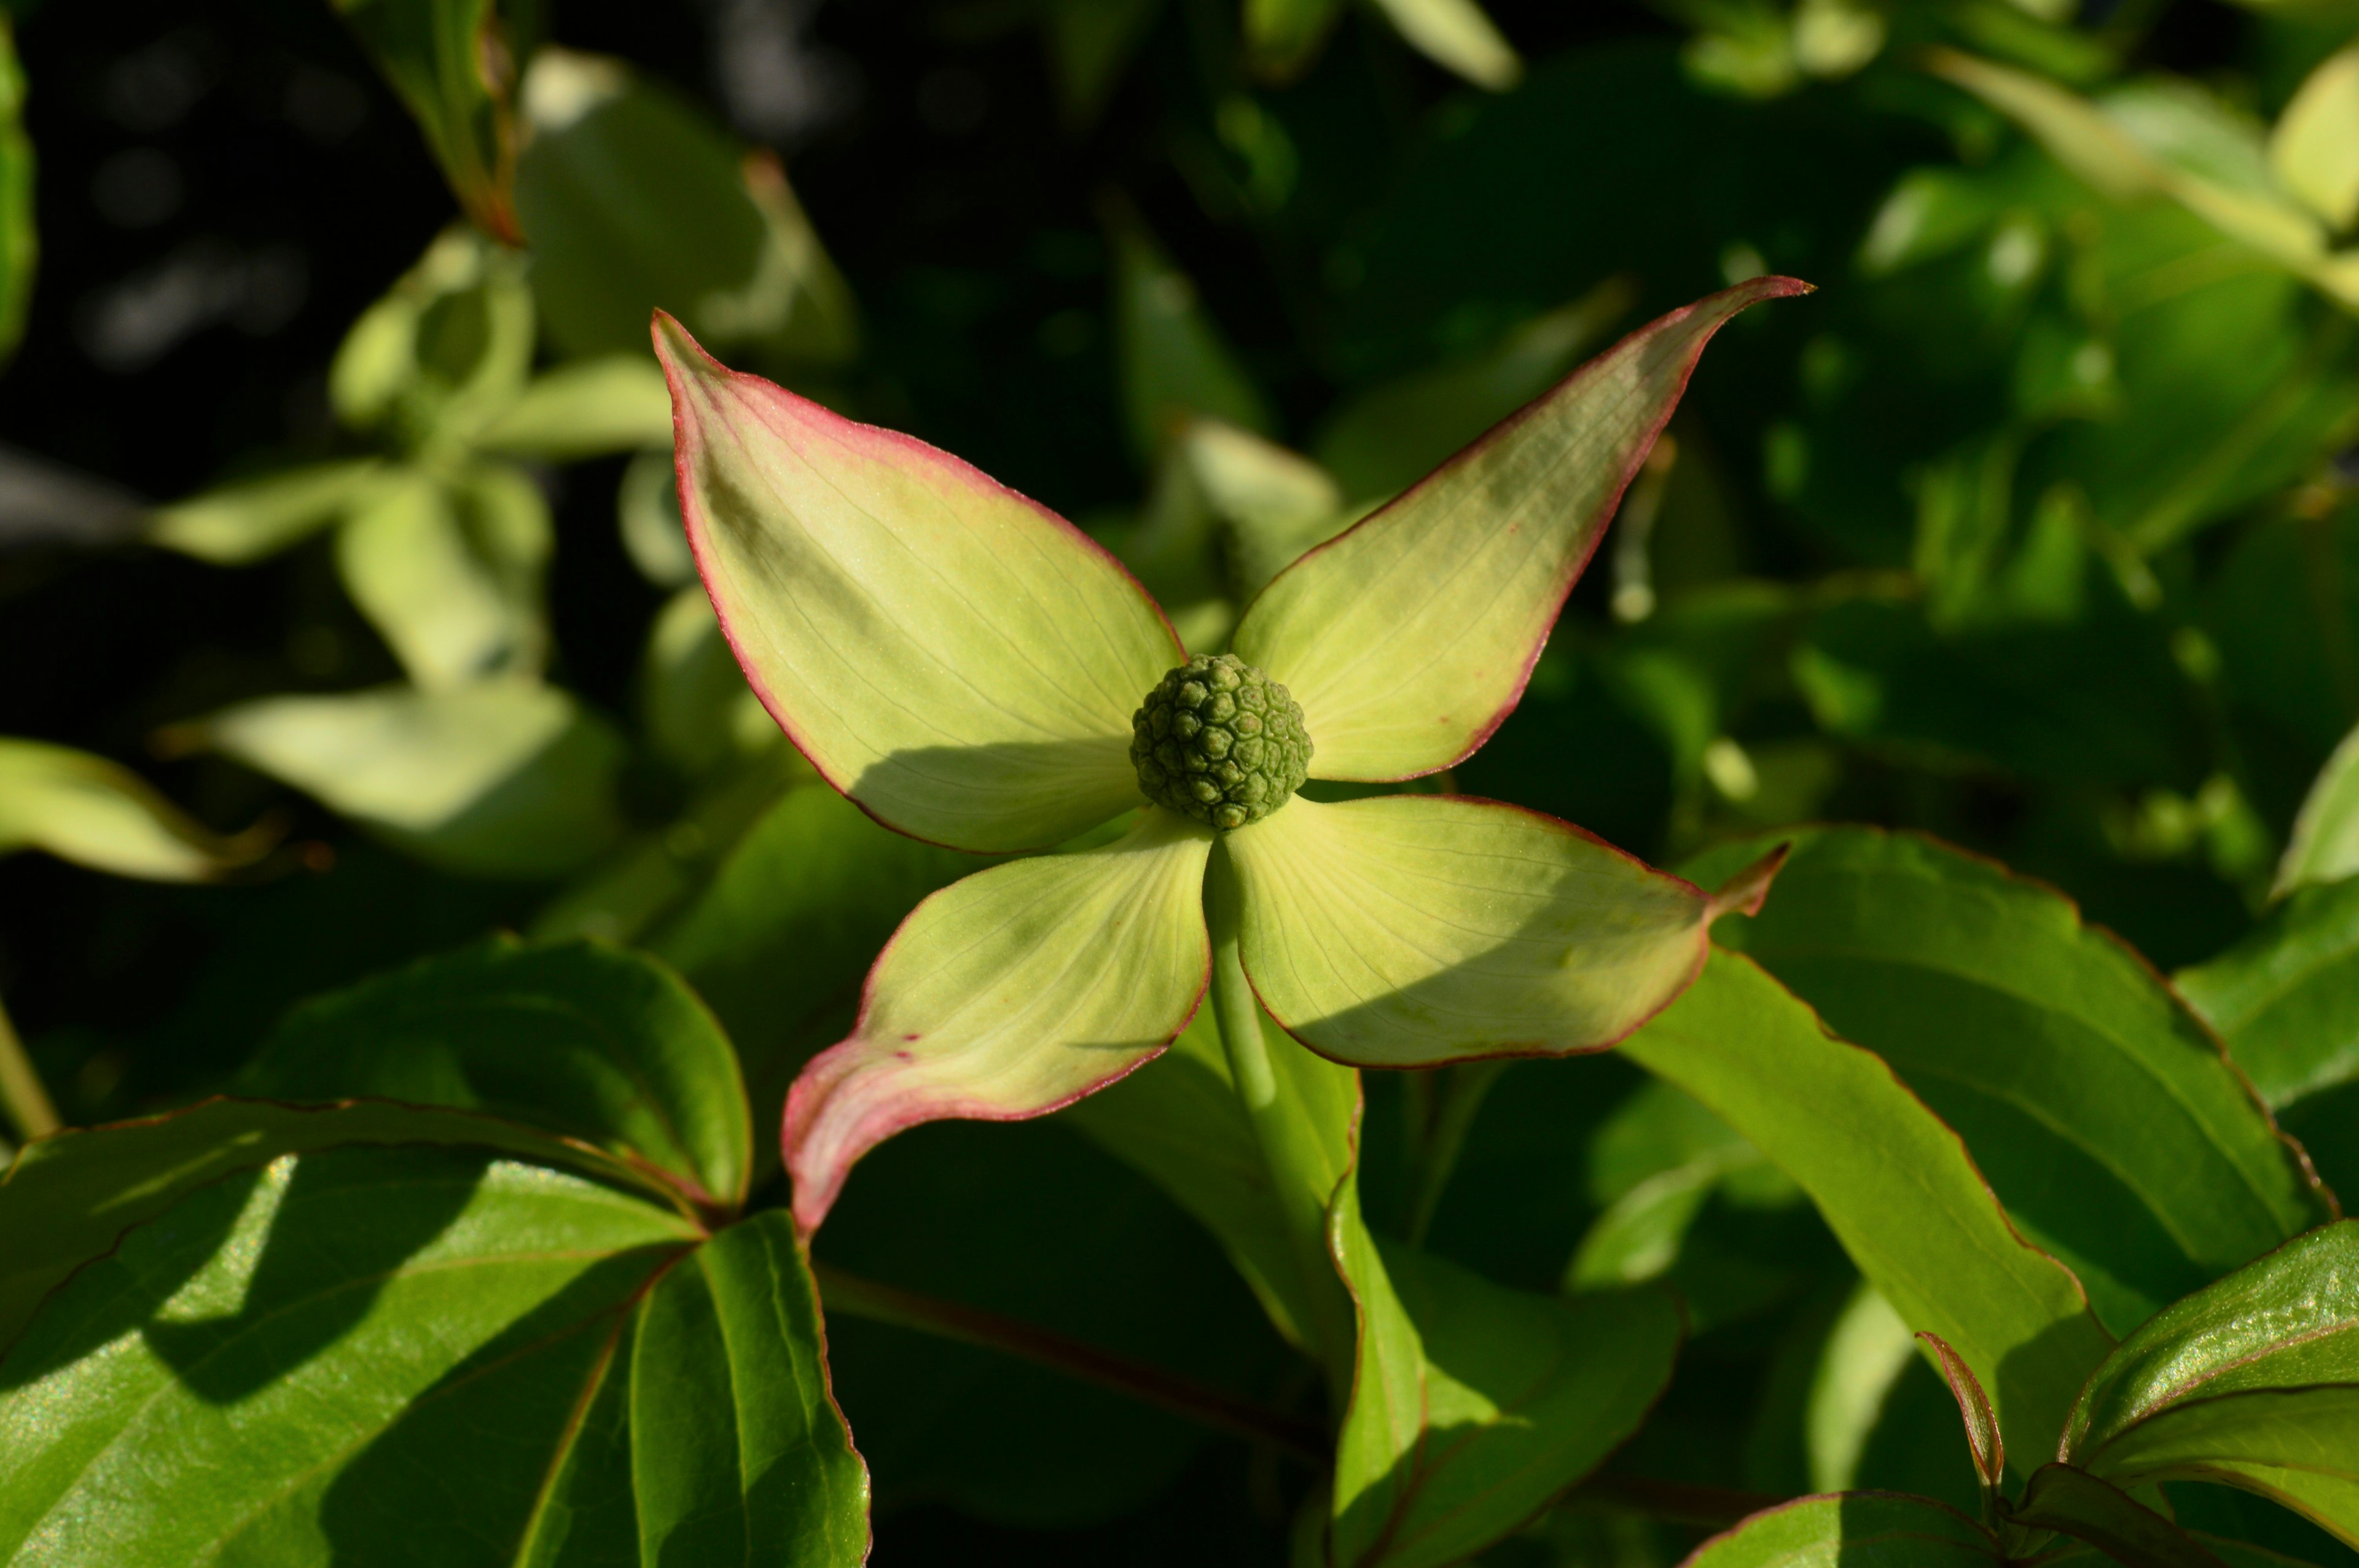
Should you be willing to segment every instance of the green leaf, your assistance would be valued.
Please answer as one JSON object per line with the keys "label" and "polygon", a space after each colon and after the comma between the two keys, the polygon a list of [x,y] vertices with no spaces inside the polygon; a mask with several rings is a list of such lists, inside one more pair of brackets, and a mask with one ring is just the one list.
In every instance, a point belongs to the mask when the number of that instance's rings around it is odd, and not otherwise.
{"label": "green leaf", "polygon": [[1806,284],[1776,277],[1756,279],[1660,319],[1598,358],[1384,509],[1295,564],[1256,599],[1234,634],[1234,652],[1287,687],[1302,707],[1314,746],[1313,777],[1368,781],[1412,777],[1451,766],[1474,752],[1515,707],[1556,616],[1715,330],[1751,303],[1806,292]]}
{"label": "green leaf", "polygon": [[[2328,1205],[2212,1036],[2141,959],[2051,890],[1930,839],[1838,827],[1777,836],[1794,845],[1775,897],[1756,917],[1721,927],[1720,940],[1752,956],[1822,1015],[1836,1033],[1879,1053],[1942,1120],[1956,1128],[2026,1238],[2060,1257],[2087,1286],[2098,1315],[2117,1332],[2325,1217]],[[1767,840],[1719,849],[1693,869],[1706,876],[1767,847]]]}
{"label": "green leaf", "polygon": [[553,529],[546,502],[529,479],[511,468],[485,465],[444,477],[419,470],[397,470],[378,481],[341,530],[337,541],[337,564],[348,592],[420,687],[443,691],[491,676],[538,673],[546,654],[541,583],[553,546]]}
{"label": "green leaf", "polygon": [[2344,1384],[2309,1388],[2257,1390],[2181,1402],[2146,1419],[2088,1454],[2091,1469],[2126,1483],[2184,1479],[2219,1482],[2250,1490],[2302,1514],[2349,1545],[2359,1546],[2359,1386]]}
{"label": "green leaf", "polygon": [[1680,1336],[1679,1310],[1664,1292],[1635,1292],[1563,1300],[1508,1290],[1447,1262],[1405,1248],[1379,1247],[1360,1218],[1356,1182],[1347,1180],[1338,1192],[1330,1222],[1330,1247],[1359,1309],[1359,1347],[1352,1399],[1338,1441],[1331,1556],[1337,1568],[1419,1568],[1458,1563],[1514,1531],[1567,1487],[1594,1468],[1638,1428],[1669,1379]]}
{"label": "green leaf", "polygon": [[2076,1404],[2060,1458],[2107,1473],[2096,1456],[2102,1446],[2158,1412],[2190,1399],[2327,1383],[2359,1383],[2359,1220],[2342,1220],[2310,1233],[2160,1312],[2126,1338],[2093,1375]]}
{"label": "green leaf", "polygon": [[154,512],[146,536],[152,543],[216,565],[237,566],[263,559],[340,521],[365,504],[385,479],[386,466],[377,458],[362,458],[315,465],[226,484]]}
{"label": "green leaf", "polygon": [[853,1033],[806,1065],[788,1098],[784,1141],[797,1222],[806,1235],[820,1226],[855,1160],[885,1138],[922,1121],[951,1117],[1007,1121],[1041,1114],[1087,1095],[1161,1052],[1183,1027],[1203,995],[1211,961],[1201,896],[1212,831],[1174,813],[1150,807],[1125,838],[1107,848],[1021,860],[978,873],[928,899],[903,924],[872,969]]}
{"label": "green leaf", "polygon": [[1046,847],[1081,833],[1139,802],[1137,779],[1128,754],[1132,712],[1182,651],[1151,600],[1113,557],[1081,531],[947,454],[903,436],[852,423],[768,382],[726,371],[663,316],[656,335],[674,395],[687,526],[722,622],[764,703],[826,779],[886,824],[933,842],[983,851]]}
{"label": "green leaf", "polygon": [[[1318,1307],[1309,1300],[1270,1166],[1243,1107],[1210,1009],[1201,1009],[1164,1055],[1064,1111],[1061,1117],[1110,1153],[1145,1173],[1218,1238],[1282,1336],[1314,1355]],[[1265,1044],[1274,1072],[1285,1075],[1278,1101],[1294,1109],[1324,1157],[1318,1164],[1326,1178],[1312,1200],[1321,1206],[1351,1166],[1358,1105],[1357,1076],[1264,1029]]]}
{"label": "green leaf", "polygon": [[549,47],[535,56],[522,97],[534,133],[518,163],[517,204],[534,254],[533,287],[554,341],[575,355],[636,354],[644,349],[649,312],[659,308],[679,316],[696,335],[720,347],[745,347],[763,364],[832,367],[857,354],[858,330],[853,300],[773,157],[745,153],[699,111],[613,59]]}
{"label": "green leaf", "polygon": [[1916,1336],[1929,1347],[1943,1379],[1957,1402],[1976,1474],[1987,1495],[1995,1495],[2006,1470],[2004,1442],[1985,1391],[1969,1366],[1940,1337],[1927,1331]]}
{"label": "green leaf", "polygon": [[2291,837],[2278,868],[2273,893],[2280,896],[2304,886],[2341,881],[2359,873],[2359,729],[2355,729],[2338,744],[2310,789],[2297,816]]}
{"label": "green leaf", "polygon": [[508,244],[520,243],[512,191],[516,134],[508,104],[510,47],[495,19],[495,0],[332,0],[417,121],[462,208],[484,232]]}
{"label": "green leaf", "polygon": [[23,334],[33,289],[38,254],[38,234],[34,204],[35,153],[23,124],[27,86],[11,25],[0,18],[0,362],[12,355]]}
{"label": "green leaf", "polygon": [[330,369],[329,399],[340,420],[356,430],[382,431],[397,446],[436,460],[472,443],[484,426],[508,410],[526,389],[534,349],[535,314],[524,257],[492,243],[474,230],[455,226],[437,236],[417,261],[349,330]]}
{"label": "green leaf", "polygon": [[1562,378],[1634,302],[1635,289],[1629,279],[1614,276],[1571,301],[1517,326],[1476,357],[1379,384],[1344,402],[1324,420],[1311,447],[1312,456],[1356,499],[1388,497],[1403,490]]}
{"label": "green leaf", "polygon": [[2347,231],[2359,222],[2359,45],[2331,55],[2312,70],[2282,112],[2268,141],[2269,165],[2281,184],[2323,219],[2331,231]]}
{"label": "green leaf", "polygon": [[240,1092],[275,1099],[321,1101],[359,1096],[478,1110],[579,1139],[662,1172],[706,1207],[731,1212],[744,1202],[751,1167],[751,1123],[733,1051],[703,1004],[668,967],[642,955],[580,943],[535,947],[497,937],[303,1004],[271,1034],[240,1081]]}
{"label": "green leaf", "polygon": [[788,1217],[774,1209],[723,1231],[658,1280],[639,1316],[630,1371],[632,1476],[637,1495],[642,1563],[774,1563],[812,1567],[864,1563],[868,1553],[868,1475],[833,1404],[823,1353],[818,1300]]}
{"label": "green leaf", "polygon": [[2272,908],[2251,935],[2223,954],[2174,975],[2174,984],[2191,1007],[2226,1041],[2230,1054],[2270,1107],[2278,1108],[2359,1076],[2359,879],[2303,889]]}
{"label": "green leaf", "polygon": [[0,1178],[0,1230],[11,1242],[0,1263],[0,1349],[14,1342],[49,1292],[79,1268],[108,1253],[129,1228],[158,1217],[191,1194],[238,1172],[254,1170],[285,1155],[354,1144],[441,1144],[487,1148],[544,1164],[560,1165],[638,1189],[659,1201],[678,1201],[672,1188],[589,1146],[471,1112],[363,1102],[313,1109],[215,1098],[162,1117],[96,1129],[71,1130],[27,1145]]}
{"label": "green leaf", "polygon": [[690,779],[701,779],[738,758],[786,747],[778,730],[750,689],[719,627],[710,600],[700,584],[681,588],[659,611],[650,630],[640,669],[638,705],[642,730],[656,752]]}
{"label": "green leaf", "polygon": [[1113,308],[1125,412],[1134,451],[1151,459],[1192,418],[1209,417],[1263,435],[1276,427],[1265,397],[1237,361],[1235,352],[1202,306],[1192,281],[1172,263],[1136,218],[1123,213],[1111,225],[1114,256]]}
{"label": "green leaf", "polygon": [[0,857],[23,849],[38,849],[81,865],[125,876],[175,881],[208,880],[251,861],[266,848],[270,835],[260,829],[234,837],[219,836],[189,816],[129,770],[87,752],[29,740],[0,737]]}
{"label": "green leaf", "polygon": [[1374,0],[1377,7],[1411,45],[1439,65],[1480,86],[1502,92],[1512,87],[1522,78],[1521,61],[1475,0]]}
{"label": "green leaf", "polygon": [[1891,1493],[1862,1492],[1836,1496],[1806,1498],[1753,1516],[1734,1530],[1711,1540],[1688,1559],[1681,1568],[1984,1568],[2006,1562],[1997,1544],[1983,1528],[1951,1508],[1929,1499]]}
{"label": "green leaf", "polygon": [[669,391],[659,368],[641,351],[614,353],[560,365],[532,381],[516,400],[477,434],[475,444],[484,451],[562,462],[619,451],[669,446],[673,435]]}
{"label": "green leaf", "polygon": [[2218,1558],[2201,1541],[2107,1482],[2066,1464],[2048,1464],[2033,1474],[2020,1499],[2006,1509],[2007,1519],[2027,1529],[2055,1530],[2098,1546],[2108,1557],[2131,1568],[2223,1568]]}
{"label": "green leaf", "polygon": [[1053,0],[1041,21],[1049,59],[1067,124],[1079,130],[1093,125],[1163,10],[1162,0]]}
{"label": "green leaf", "polygon": [[1344,7],[1342,0],[1243,0],[1243,25],[1246,42],[1257,69],[1265,75],[1282,80],[1301,71],[1314,57]]}
{"label": "green leaf", "polygon": [[2038,1453],[2062,1426],[2082,1382],[2111,1344],[2070,1271],[2018,1237],[1959,1139],[1874,1054],[1830,1035],[1816,1017],[1745,957],[1714,951],[1699,982],[1660,1017],[1623,1044],[1623,1052],[1703,1102],[1803,1185],[1861,1271],[1913,1329],[1930,1329],[1955,1348],[1986,1390],[2018,1453]]}
{"label": "green leaf", "polygon": [[454,872],[497,877],[537,878],[558,874],[589,861],[615,839],[622,827],[612,795],[623,746],[610,727],[562,691],[526,681],[498,680],[439,692],[393,687],[335,696],[272,697],[240,705],[190,726],[190,738],[300,789],[406,850]]}
{"label": "green leaf", "polygon": [[1670,1001],[1698,972],[1711,921],[1756,887],[1713,898],[1557,820],[1495,802],[1390,795],[1331,806],[1299,797],[1263,820],[1223,836],[1244,885],[1243,959],[1261,1000],[1289,1032],[1332,1059],[1366,1066],[1427,1066],[1481,1055],[1566,1054],[1607,1048]]}
{"label": "green leaf", "polygon": [[1861,1465],[1896,1388],[1911,1368],[1919,1364],[1917,1340],[1905,1322],[1875,1287],[1862,1281],[1830,1328],[1811,1379],[1804,1414],[1809,1489],[1822,1492],[1848,1491],[1858,1484]]}

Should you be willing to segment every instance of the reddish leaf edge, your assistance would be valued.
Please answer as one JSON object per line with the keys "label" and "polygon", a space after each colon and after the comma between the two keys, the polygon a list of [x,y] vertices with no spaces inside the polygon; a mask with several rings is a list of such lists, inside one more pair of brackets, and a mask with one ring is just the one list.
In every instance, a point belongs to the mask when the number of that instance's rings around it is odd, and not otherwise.
{"label": "reddish leaf edge", "polygon": [[1625,495],[1683,399],[1705,349],[1722,328],[1746,308],[1767,300],[1815,294],[1818,286],[1791,276],[1767,275],[1717,291],[1669,312],[1623,336],[1449,457],[1422,478],[1338,535],[1305,553],[1265,586],[1239,612],[1239,625],[1277,581],[1414,498],[1445,470],[1509,435],[1563,388],[1625,347],[1670,327],[1734,295],[1748,296],[1718,325],[1697,341],[1679,375],[1677,386],[1661,415],[1634,449],[1610,495],[1601,508],[1608,522],[1564,572],[1547,621],[1527,654],[1508,696],[1457,756],[1434,766],[1395,774],[1345,776],[1318,772],[1314,750],[1312,778],[1352,783],[1399,783],[1440,773],[1462,764],[1486,745],[1519,705],[1566,600],[1604,539]]}
{"label": "reddish leaf edge", "polygon": [[691,557],[731,653],[758,700],[788,740],[826,784],[880,826],[919,843],[963,853],[1002,855],[1044,851],[1056,847],[1054,843],[988,849],[929,838],[892,820],[855,795],[851,784],[821,760],[794,724],[784,707],[749,663],[732,619],[713,592],[703,535],[709,526],[701,509],[692,504],[687,460],[696,443],[683,413],[682,370],[667,340],[668,330],[713,371],[733,384],[750,384],[815,416],[821,425],[838,425],[930,460],[939,460],[987,491],[996,492],[1030,510],[1116,571],[1162,627],[1175,652],[1175,668],[1190,656],[1165,611],[1133,572],[1098,540],[1047,506],[1002,483],[960,457],[902,432],[853,420],[764,377],[732,369],[707,351],[677,319],[659,308],[652,312],[650,330],[656,354],[663,368],[672,405],[675,490]]}
{"label": "reddish leaf edge", "polygon": [[1873,1499],[1908,1503],[1945,1513],[1989,1539],[1994,1565],[2006,1562],[1999,1543],[1984,1525],[1950,1504],[1923,1496],[1887,1489],[1858,1489],[1850,1491],[1811,1494],[1785,1500],[1748,1516],[1703,1541],[1680,1561],[1680,1568],[1693,1568],[1713,1548],[1734,1538],[1762,1519],[1812,1504],[1857,1499]]}
{"label": "reddish leaf edge", "polygon": [[1968,1445],[1978,1477],[1987,1496],[2002,1484],[2006,1465],[2004,1438],[1983,1386],[1969,1366],[1947,1342],[1933,1332],[1919,1330],[1914,1336],[1933,1351],[1942,1375],[1959,1407]]}

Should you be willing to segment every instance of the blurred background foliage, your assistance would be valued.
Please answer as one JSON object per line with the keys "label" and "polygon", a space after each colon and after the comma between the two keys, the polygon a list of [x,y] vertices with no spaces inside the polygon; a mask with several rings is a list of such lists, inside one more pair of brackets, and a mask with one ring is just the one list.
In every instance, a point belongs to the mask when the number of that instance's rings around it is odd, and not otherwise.
{"label": "blurred background foliage", "polygon": [[[1835,819],[1926,828],[2058,885],[2167,971],[2209,959],[2353,870],[2352,806],[2302,802],[2359,711],[2359,8],[2345,0],[1686,0],[1571,6],[1533,0],[710,0],[647,5],[54,0],[13,7],[21,72],[0,75],[0,325],[24,324],[0,405],[0,992],[69,1123],[133,1115],[225,1084],[292,1001],[498,927],[640,943],[680,968],[728,1025],[769,1120],[799,1062],[847,1024],[867,962],[903,913],[973,860],[892,837],[820,785],[749,697],[694,581],[670,492],[669,403],[645,343],[648,307],[669,308],[728,362],[947,449],[1096,531],[1209,648],[1266,579],[1653,313],[1767,269],[1816,281],[1814,299],[1742,319],[1713,351],[1500,735],[1454,784],[1557,813],[1662,864],[1790,822]],[[1795,1187],[1691,1100],[1614,1058],[1370,1079],[1365,1184],[1375,1222],[1517,1286],[1671,1280],[1693,1334],[1671,1394],[1615,1470],[1768,1494],[1875,1485],[1972,1500],[1952,1407]],[[1300,1475],[1285,1460],[984,1352],[856,1320],[831,1325],[837,1381],[876,1477],[884,1561],[1278,1562]],[[1210,1239],[1125,1160],[1118,1114],[927,1128],[866,1161],[819,1249],[846,1269],[1065,1329],[1268,1400],[1315,1398]],[[1668,1564],[1698,1532],[1616,1504],[1609,1479],[1491,1554],[1499,1564]],[[2230,1493],[2175,1488],[2183,1519],[2335,1563],[2354,1554]],[[2263,1084],[2327,1170],[2359,1164],[2347,1104]]]}

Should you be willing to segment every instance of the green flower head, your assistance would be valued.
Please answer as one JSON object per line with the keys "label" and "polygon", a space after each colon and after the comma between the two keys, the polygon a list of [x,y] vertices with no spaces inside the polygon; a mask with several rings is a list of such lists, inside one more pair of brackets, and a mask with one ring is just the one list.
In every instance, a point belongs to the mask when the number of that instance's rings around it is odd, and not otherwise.
{"label": "green flower head", "polygon": [[1440,773],[1475,752],[1515,706],[1556,616],[1714,330],[1747,305],[1807,287],[1770,276],[1718,294],[1646,326],[1380,510],[1279,572],[1248,606],[1223,652],[1190,657],[1146,589],[1088,535],[950,455],[721,367],[665,315],[654,330],[674,400],[682,513],[707,589],[755,692],[822,777],[884,825],[934,843],[985,853],[1050,849],[1129,812],[1136,817],[1111,844],[1020,859],[973,874],[919,904],[875,963],[853,1033],[809,1063],[789,1095],[783,1137],[799,1226],[816,1227],[858,1156],[897,1130],[941,1116],[1005,1119],[1044,1113],[1098,1089],[1161,1052],[1195,1011],[1212,968],[1206,892],[1263,1008],[1307,1047],[1350,1065],[1418,1067],[1499,1054],[1567,1054],[1609,1047],[1676,997],[1701,966],[1711,919],[1760,892],[1758,876],[1711,896],[1556,819],[1492,801],[1383,793],[1332,805],[1295,794],[1307,779],[1375,785]]}

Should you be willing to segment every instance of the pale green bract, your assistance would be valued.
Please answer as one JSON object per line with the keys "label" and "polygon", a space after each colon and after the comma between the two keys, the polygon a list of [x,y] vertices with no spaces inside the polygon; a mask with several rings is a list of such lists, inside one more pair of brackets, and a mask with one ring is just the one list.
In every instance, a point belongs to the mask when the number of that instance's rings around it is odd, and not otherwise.
{"label": "pale green bract", "polygon": [[[1701,970],[1712,919],[1759,902],[1772,862],[1709,894],[1552,818],[1489,802],[1427,795],[1325,806],[1287,798],[1299,781],[1293,747],[1249,809],[1244,773],[1201,819],[1160,803],[1131,752],[1143,697],[1189,656],[1147,592],[1094,539],[957,459],[905,436],[860,425],[707,355],[675,319],[658,312],[653,332],[672,395],[681,514],[698,567],[731,645],[762,703],[827,781],[886,827],[950,848],[989,852],[1049,849],[1134,811],[1128,833],[1101,848],[995,866],[932,896],[907,919],[872,970],[852,1034],[806,1065],[788,1099],[783,1141],[801,1230],[820,1225],[854,1161],[891,1132],[941,1117],[1006,1120],[1042,1114],[1094,1092],[1159,1054],[1192,1017],[1209,981],[1204,873],[1217,853],[1238,879],[1242,968],[1271,1014],[1314,1051],[1349,1065],[1425,1066],[1499,1054],[1563,1054],[1609,1048],[1671,1002]],[[1311,779],[1382,781],[1438,772],[1473,753],[1513,708],[1557,615],[1715,330],[1751,303],[1809,291],[1794,279],[1763,276],[1665,316],[1603,353],[1388,504],[1277,575],[1242,617],[1232,658],[1299,703]]]}

